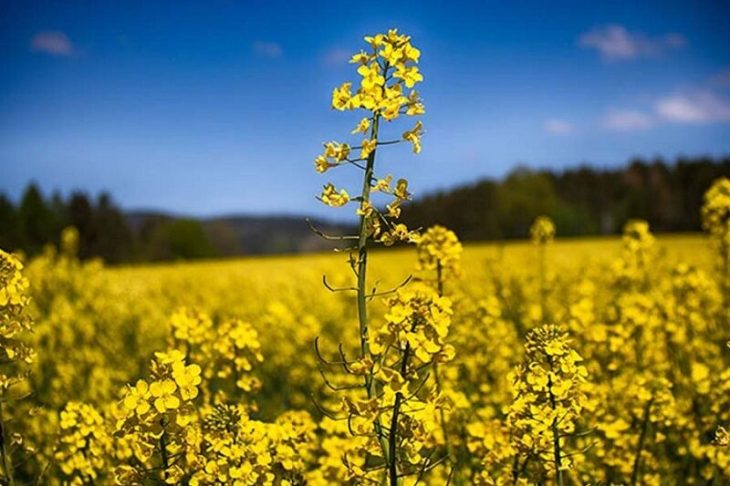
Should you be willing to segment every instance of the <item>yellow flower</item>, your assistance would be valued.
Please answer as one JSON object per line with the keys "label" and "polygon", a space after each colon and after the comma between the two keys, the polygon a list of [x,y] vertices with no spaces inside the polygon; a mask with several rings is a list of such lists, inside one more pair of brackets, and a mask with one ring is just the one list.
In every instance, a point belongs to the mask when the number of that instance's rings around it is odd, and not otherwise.
{"label": "yellow flower", "polygon": [[369,43],[373,49],[376,49],[382,45],[384,40],[384,35],[382,34],[377,34],[373,36],[365,36],[364,38],[365,42]]}
{"label": "yellow flower", "polygon": [[357,211],[357,214],[361,216],[370,217],[374,211],[374,207],[373,207],[371,202],[369,201],[362,201],[361,205],[360,206]]}
{"label": "yellow flower", "polygon": [[198,396],[198,390],[197,386],[202,382],[200,375],[202,369],[196,364],[186,366],[183,362],[177,362],[173,364],[172,371],[172,375],[176,384],[179,388],[182,399],[186,401],[193,399]]}
{"label": "yellow flower", "polygon": [[411,66],[407,67],[403,66],[398,69],[394,74],[394,77],[398,78],[403,80],[405,85],[409,88],[413,88],[415,84],[422,81],[423,77],[416,66]]}
{"label": "yellow flower", "polygon": [[401,199],[397,199],[392,202],[386,205],[386,215],[391,218],[399,218],[401,213],[401,207],[400,209]]}
{"label": "yellow flower", "polygon": [[343,111],[351,108],[351,100],[352,96],[351,89],[352,84],[349,82],[344,82],[340,87],[333,90],[332,99],[332,107],[338,110]]}
{"label": "yellow flower", "polygon": [[723,427],[721,426],[717,428],[715,435],[715,442],[718,446],[725,447],[730,446],[730,433]]}
{"label": "yellow flower", "polygon": [[134,388],[129,389],[123,401],[123,404],[126,409],[133,411],[138,415],[144,415],[150,408],[148,400],[150,394],[148,384],[143,380],[138,380]]}
{"label": "yellow flower", "polygon": [[154,399],[154,405],[158,412],[163,413],[168,410],[172,410],[178,408],[180,404],[179,399],[174,394],[177,389],[176,383],[172,380],[166,379],[167,380],[153,382],[150,386],[150,393]]}
{"label": "yellow flower", "polygon": [[403,56],[407,61],[418,62],[421,54],[420,50],[414,47],[408,41],[403,47]]}
{"label": "yellow flower", "polygon": [[393,393],[408,393],[407,383],[403,377],[398,371],[387,368],[383,368],[376,374],[376,378],[384,384]]}
{"label": "yellow flower", "polygon": [[374,364],[372,358],[367,356],[349,365],[349,369],[355,374],[360,375],[364,375],[368,373],[372,370]]}
{"label": "yellow flower", "polygon": [[551,340],[544,344],[544,349],[546,354],[552,356],[560,356],[566,352],[565,348],[565,344],[563,340],[559,339],[554,339],[556,340]]}
{"label": "yellow flower", "polygon": [[368,65],[361,65],[357,70],[358,74],[362,77],[361,85],[364,90],[370,90],[375,88],[379,91],[382,86],[385,82],[385,78],[382,76],[380,66],[375,62],[373,62]]}
{"label": "yellow flower", "polygon": [[319,199],[325,204],[332,207],[339,207],[343,206],[348,203],[350,199],[348,193],[343,189],[338,192],[337,191],[332,183],[329,183],[324,186],[324,189]]}
{"label": "yellow flower", "polygon": [[407,98],[406,109],[406,115],[410,116],[414,116],[421,115],[425,113],[425,108],[416,90],[412,90],[409,94]]}
{"label": "yellow flower", "polygon": [[389,193],[391,190],[390,186],[392,181],[392,175],[389,175],[384,178],[378,179],[373,187],[373,191]]}
{"label": "yellow flower", "polygon": [[365,139],[362,143],[361,149],[360,158],[365,159],[374,151],[377,145],[377,139]]}
{"label": "yellow flower", "polygon": [[322,173],[326,172],[330,168],[335,165],[329,163],[327,159],[324,155],[318,155],[315,160],[315,168],[318,173]]}
{"label": "yellow flower", "polygon": [[395,190],[393,195],[399,199],[404,200],[409,199],[411,195],[408,191],[408,181],[402,178],[397,181]]}
{"label": "yellow flower", "polygon": [[413,147],[413,152],[417,154],[421,152],[421,138],[423,131],[423,126],[421,121],[418,121],[412,129],[403,133],[403,139],[410,142]]}
{"label": "yellow flower", "polygon": [[325,144],[325,150],[324,155],[325,157],[334,159],[339,162],[346,160],[350,153],[351,149],[349,145],[345,143],[341,144],[333,141]]}
{"label": "yellow flower", "polygon": [[362,133],[367,133],[370,127],[370,119],[366,117],[361,119],[361,120],[356,127],[352,132],[353,134]]}
{"label": "yellow flower", "polygon": [[726,177],[716,179],[704,195],[704,203],[701,210],[702,224],[704,229],[714,237],[720,240],[727,239],[730,231],[730,180]]}
{"label": "yellow flower", "polygon": [[394,66],[399,63],[403,56],[403,52],[402,48],[395,47],[392,43],[387,43],[379,53],[380,56],[386,60],[389,65]]}
{"label": "yellow flower", "polygon": [[360,51],[360,52],[352,56],[352,57],[349,62],[351,63],[362,64],[367,64],[372,58],[372,56],[368,54],[363,51]]}

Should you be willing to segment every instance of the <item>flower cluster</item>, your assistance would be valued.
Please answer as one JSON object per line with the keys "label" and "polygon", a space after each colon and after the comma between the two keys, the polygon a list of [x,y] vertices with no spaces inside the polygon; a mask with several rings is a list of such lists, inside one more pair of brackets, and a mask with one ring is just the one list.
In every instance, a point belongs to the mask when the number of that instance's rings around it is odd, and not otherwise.
{"label": "flower cluster", "polygon": [[422,234],[417,243],[418,269],[420,271],[436,272],[436,281],[441,282],[445,280],[459,276],[460,272],[460,263],[463,250],[462,246],[454,232],[440,225],[437,225],[430,228]]}
{"label": "flower cluster", "polygon": [[194,401],[199,392],[198,386],[201,382],[201,368],[195,364],[187,365],[183,354],[179,351],[174,350],[167,353],[157,352],[151,364],[149,381],[139,379],[136,384],[125,389],[119,414],[116,424],[116,435],[131,439],[132,454],[135,460],[132,464],[118,467],[116,472],[117,480],[121,484],[135,484],[144,480],[151,471],[159,471],[158,479],[168,484],[177,484],[186,473],[182,465],[182,458],[190,447],[194,429],[187,427],[196,421]]}
{"label": "flower cluster", "polygon": [[374,357],[380,364],[374,371],[374,379],[380,392],[376,401],[370,404],[382,417],[389,430],[388,444],[397,443],[402,447],[392,450],[388,460],[392,470],[405,475],[414,474],[428,463],[429,452],[435,447],[443,445],[444,438],[441,434],[441,422],[451,407],[441,394],[437,384],[426,370],[454,359],[454,347],[446,342],[451,322],[452,311],[450,299],[439,296],[435,290],[423,283],[415,283],[400,289],[391,297],[387,299],[387,310],[382,325],[373,328],[371,348]]}
{"label": "flower cluster", "polygon": [[23,334],[31,332],[31,320],[26,310],[29,300],[27,293],[28,281],[21,273],[23,265],[15,256],[0,250],[0,398],[11,387],[23,380],[28,367],[33,361],[33,350],[21,339]]}
{"label": "flower cluster", "polygon": [[8,424],[15,414],[13,408],[6,408],[6,403],[19,398],[28,391],[22,388],[27,385],[26,379],[29,372],[29,366],[34,362],[34,350],[25,341],[31,332],[32,322],[27,310],[29,302],[28,291],[28,282],[21,272],[23,266],[18,258],[0,249],[0,451],[2,458],[0,478],[9,484],[13,483],[14,468],[12,458],[13,449],[23,444],[23,436],[17,432],[11,435],[8,431]]}
{"label": "flower cluster", "polygon": [[[352,93],[352,83],[346,82],[333,90],[332,107],[339,110],[351,110],[359,108],[371,111],[389,121],[403,114],[411,116],[424,113],[424,109],[417,92],[413,90],[406,92],[424,79],[417,66],[421,52],[411,44],[409,36],[399,34],[397,29],[390,29],[388,33],[364,37],[369,47],[368,52],[362,51],[354,55],[350,62],[358,66],[357,72],[361,76],[360,85],[356,92]],[[366,132],[370,126],[366,119],[359,123],[356,132]]]}
{"label": "flower cluster", "polygon": [[[421,52],[411,44],[409,36],[399,34],[395,28],[387,33],[364,37],[369,49],[355,54],[350,62],[358,66],[357,72],[360,77],[359,87],[353,92],[353,83],[346,82],[333,90],[332,107],[340,111],[362,109],[368,114],[359,121],[352,134],[361,134],[365,136],[359,145],[331,141],[324,144],[324,150],[314,161],[315,169],[320,173],[342,165],[350,165],[364,170],[363,188],[359,196],[353,198],[346,189],[337,188],[331,183],[326,183],[318,199],[327,206],[342,207],[355,200],[358,204],[357,213],[360,217],[364,234],[388,246],[401,241],[410,242],[417,240],[417,235],[402,224],[395,223],[401,212],[401,205],[410,198],[407,179],[398,179],[393,187],[393,176],[376,177],[374,164],[377,147],[403,142],[411,143],[414,154],[420,153],[423,125],[420,120],[410,129],[403,132],[400,139],[383,141],[380,132],[382,120],[390,122],[402,116],[416,116],[424,113],[423,104],[414,86],[424,79],[417,66]],[[372,194],[377,192],[392,196],[392,200],[381,209],[373,203]]]}
{"label": "flower cluster", "polygon": [[544,245],[553,241],[555,236],[555,226],[552,220],[546,216],[539,216],[534,221],[530,228],[529,232],[531,241],[535,244]]}
{"label": "flower cluster", "polygon": [[378,472],[367,468],[367,461],[383,453],[376,440],[366,435],[351,435],[350,430],[352,424],[345,421],[335,420],[326,417],[318,424],[322,432],[321,445],[315,468],[306,474],[307,484],[319,486],[326,486],[330,484],[352,484],[357,481],[365,483],[377,481],[380,476]]}
{"label": "flower cluster", "polygon": [[212,484],[292,486],[303,482],[303,472],[305,461],[311,460],[311,449],[314,438],[314,424],[306,413],[289,412],[279,417],[276,422],[271,424],[252,420],[241,406],[219,404],[214,407],[202,418],[200,447],[198,456],[194,460],[197,467],[190,480],[191,486]]}
{"label": "flower cluster", "polygon": [[417,283],[402,288],[392,297],[387,300],[388,310],[383,324],[373,330],[371,349],[375,356],[380,356],[388,352],[390,348],[407,349],[422,363],[448,361],[454,357],[454,347],[445,343],[451,320],[451,301],[446,297],[441,297],[430,287]]}
{"label": "flower cluster", "polygon": [[[234,388],[238,390],[237,394],[240,398],[241,392],[246,394],[257,391],[261,385],[260,380],[253,374],[254,366],[262,362],[263,357],[257,331],[250,324],[239,319],[228,319],[216,323],[205,313],[193,309],[183,308],[173,314],[170,321],[172,332],[171,347],[186,349],[188,357],[195,363],[203,363],[202,376],[206,381],[206,401],[218,403],[227,400]],[[214,391],[213,396],[207,396],[208,391]]]}
{"label": "flower cluster", "polygon": [[618,284],[623,285],[633,286],[640,285],[647,286],[648,271],[655,256],[655,239],[650,231],[648,222],[636,219],[628,221],[623,228],[623,255],[614,265]]}
{"label": "flower cluster", "polygon": [[517,369],[513,377],[513,401],[507,412],[507,422],[511,429],[513,445],[524,461],[539,461],[532,467],[543,468],[542,474],[547,478],[559,476],[571,468],[570,454],[566,454],[567,438],[576,433],[576,427],[586,402],[585,389],[587,370],[581,363],[584,359],[572,348],[566,331],[559,326],[546,325],[532,331],[527,337],[525,348],[527,362]]}
{"label": "flower cluster", "polygon": [[655,242],[655,238],[650,232],[648,222],[641,220],[630,220],[624,225],[623,232],[623,239],[625,250],[631,253],[646,253],[652,250]]}
{"label": "flower cluster", "polygon": [[76,402],[69,402],[60,413],[58,446],[53,458],[68,484],[79,485],[98,483],[104,476],[109,467],[110,460],[113,455],[113,440],[108,431],[109,429],[102,415],[92,405]]}
{"label": "flower cluster", "polygon": [[194,473],[190,481],[190,485],[217,484],[258,484],[262,482],[272,483],[274,478],[270,467],[272,463],[269,440],[262,431],[253,423],[249,426],[246,411],[240,407],[220,404],[215,406],[203,420],[202,427],[204,436],[199,470]]}
{"label": "flower cluster", "polygon": [[726,178],[720,178],[714,182],[704,195],[704,203],[701,209],[701,215],[703,228],[715,238],[724,241],[726,246],[730,237],[730,179]]}

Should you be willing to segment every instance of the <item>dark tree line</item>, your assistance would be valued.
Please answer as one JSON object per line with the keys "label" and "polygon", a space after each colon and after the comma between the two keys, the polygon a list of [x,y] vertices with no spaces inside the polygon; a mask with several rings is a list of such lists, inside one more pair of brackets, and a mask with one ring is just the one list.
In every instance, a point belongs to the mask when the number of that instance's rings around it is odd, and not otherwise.
{"label": "dark tree line", "polygon": [[57,246],[62,229],[72,226],[79,232],[79,258],[101,257],[108,263],[207,257],[215,255],[200,223],[191,219],[176,219],[162,216],[146,218],[136,227],[127,215],[115,205],[110,195],[104,192],[93,198],[83,192],[73,192],[66,198],[57,192],[47,199],[36,184],[30,183],[16,205],[4,195],[0,193],[0,248],[7,250],[21,250],[31,256],[39,254],[48,243]]}
{"label": "dark tree line", "polygon": [[110,262],[118,262],[126,260],[131,256],[132,235],[123,214],[114,204],[108,193],[103,193],[93,200],[87,194],[80,192],[74,192],[67,198],[62,197],[60,193],[54,193],[49,199],[45,198],[38,186],[31,182],[26,189],[17,205],[0,193],[0,247],[13,250],[22,250],[31,256],[39,253],[48,243],[57,244],[62,229],[68,226],[75,226],[79,232],[79,257],[84,258],[99,256]]}
{"label": "dark tree line", "polygon": [[546,214],[555,220],[558,232],[564,236],[619,233],[624,222],[631,218],[640,218],[648,220],[653,231],[662,232],[687,231],[699,231],[701,227],[699,213],[704,193],[716,177],[730,176],[730,157],[715,159],[704,157],[700,158],[680,158],[671,164],[659,159],[649,161],[636,158],[625,167],[614,169],[598,169],[586,166],[559,171],[517,168],[501,181],[486,179],[470,185],[426,196],[404,207],[402,217],[409,227],[427,227],[438,223],[453,229],[463,240],[486,240],[525,237],[532,221],[537,215]]}
{"label": "dark tree line", "polygon": [[[670,164],[660,159],[650,161],[635,159],[623,168],[599,169],[587,166],[558,171],[517,168],[501,180],[485,179],[473,184],[425,196],[404,207],[402,217],[409,227],[425,227],[441,224],[453,229],[461,239],[470,241],[525,237],[535,216],[546,214],[555,221],[559,234],[564,236],[619,233],[625,221],[631,218],[646,218],[655,232],[696,231],[701,229],[699,213],[704,193],[716,177],[730,176],[730,157],[718,158],[681,158]],[[105,192],[94,198],[82,192],[74,192],[65,198],[58,192],[46,198],[35,184],[29,184],[17,204],[0,193],[0,249],[22,250],[31,256],[37,254],[49,243],[57,245],[61,229],[74,225],[79,231],[79,254],[81,258],[100,257],[111,263],[134,261],[169,260],[283,251],[291,252],[321,249],[311,243],[313,236],[302,221],[295,218],[217,218],[206,220],[173,217],[155,213],[124,214]],[[345,231],[341,225],[332,227],[332,232]]]}

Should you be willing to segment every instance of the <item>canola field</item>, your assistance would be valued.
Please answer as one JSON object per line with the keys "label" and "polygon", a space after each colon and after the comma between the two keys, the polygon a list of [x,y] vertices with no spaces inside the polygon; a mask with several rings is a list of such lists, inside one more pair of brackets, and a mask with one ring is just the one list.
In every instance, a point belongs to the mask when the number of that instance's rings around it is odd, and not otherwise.
{"label": "canola field", "polygon": [[[176,483],[221,484],[357,484],[357,470],[366,475],[368,436],[353,436],[346,421],[339,420],[347,406],[358,406],[358,390],[331,390],[352,382],[338,365],[321,362],[313,344],[317,336],[322,360],[341,361],[337,346],[344,342],[343,354],[355,362],[358,325],[351,293],[329,291],[322,283],[323,274],[332,288],[348,282],[341,253],[109,268],[97,262],[80,263],[74,256],[74,232],[65,233],[66,247],[33,260],[23,268],[33,325],[26,341],[36,353],[29,374],[3,411],[18,484],[42,474],[41,484],[123,484],[165,479],[161,443],[164,437]],[[443,271],[443,292],[452,303],[446,343],[453,346],[453,359],[438,365],[439,397],[412,412],[418,424],[404,423],[403,438],[419,445],[413,454],[432,453],[434,466],[421,474],[423,484],[537,483],[553,476],[552,419],[557,419],[565,484],[687,484],[724,483],[730,473],[730,456],[715,438],[718,428],[730,421],[727,365],[730,354],[710,240],[700,235],[653,237],[641,232],[618,238],[566,240],[542,245],[526,242],[466,246]],[[415,278],[399,292],[434,280],[433,271],[419,267],[419,252],[406,248],[371,253],[372,278],[383,289],[397,287],[408,274]],[[537,329],[547,333],[560,368],[548,372],[536,347],[544,336]],[[391,296],[373,298],[371,321],[387,321]],[[546,375],[557,387],[555,413],[544,396]],[[241,482],[196,480],[201,475],[241,475]],[[159,422],[143,427],[131,414],[153,413]],[[154,390],[159,383],[176,383],[175,390]],[[135,479],[142,463],[147,477]],[[561,324],[559,328],[541,327],[544,322]]]}
{"label": "canola field", "polygon": [[76,258],[78,234],[72,227],[63,232],[60,245],[31,260],[0,251],[0,484],[7,485],[375,485],[406,486],[425,485],[730,484],[730,179],[718,179],[706,193],[701,216],[706,235],[654,237],[645,220],[626,221],[621,238],[561,241],[550,218],[536,215],[528,241],[463,247],[454,233],[442,226],[415,229],[398,222],[402,205],[412,198],[407,180],[389,174],[388,148],[401,142],[419,154],[424,127],[420,120],[396,137],[391,127],[426,110],[414,86],[424,79],[417,67],[420,53],[408,37],[393,30],[365,38],[366,49],[352,56],[360,83],[346,82],[333,90],[332,108],[365,113],[350,134],[365,137],[358,143],[328,141],[313,163],[319,173],[348,168],[361,177],[347,189],[326,183],[318,199],[328,207],[353,210],[359,221],[356,235],[319,235],[343,250],[326,254],[112,268]]}

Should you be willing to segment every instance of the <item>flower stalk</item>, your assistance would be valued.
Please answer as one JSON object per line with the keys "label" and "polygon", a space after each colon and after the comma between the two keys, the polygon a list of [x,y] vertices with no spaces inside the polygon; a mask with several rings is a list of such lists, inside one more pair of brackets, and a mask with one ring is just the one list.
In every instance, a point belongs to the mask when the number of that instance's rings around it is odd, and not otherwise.
{"label": "flower stalk", "polygon": [[3,413],[4,404],[2,400],[0,400],[0,446],[2,457],[3,470],[8,486],[13,486],[15,485],[12,460],[10,456],[7,439],[5,420]]}
{"label": "flower stalk", "polygon": [[[377,147],[407,142],[412,145],[414,154],[421,151],[422,124],[418,121],[412,129],[405,131],[400,139],[379,142],[382,121],[391,122],[403,115],[414,116],[424,113],[423,105],[413,86],[424,78],[416,67],[421,52],[410,44],[410,38],[393,30],[365,38],[371,49],[354,55],[350,62],[358,66],[357,73],[361,76],[360,87],[353,94],[352,83],[346,82],[333,90],[332,107],[340,111],[362,109],[368,112],[351,133],[368,135],[357,147],[335,141],[326,143],[324,153],[315,158],[315,169],[321,173],[346,164],[363,171],[359,196],[351,199],[346,189],[338,189],[331,183],[326,184],[319,200],[330,207],[342,207],[352,202],[358,203],[359,226],[357,235],[330,238],[318,231],[324,238],[342,241],[357,240],[351,249],[350,264],[356,278],[356,286],[345,288],[356,292],[359,339],[359,360],[349,363],[341,350],[341,362],[346,374],[361,376],[366,399],[360,400],[345,398],[343,406],[351,433],[360,436],[373,435],[381,451],[369,450],[369,456],[381,456],[374,468],[384,467],[386,476],[377,481],[378,473],[367,468],[355,470],[349,462],[345,464],[353,476],[365,481],[398,483],[403,472],[399,466],[401,441],[398,436],[399,422],[406,394],[400,389],[396,390],[393,403],[388,402],[390,395],[383,394],[387,385],[380,376],[385,370],[394,371],[386,357],[390,348],[374,350],[368,304],[376,294],[387,295],[396,292],[398,288],[383,292],[368,287],[368,251],[373,242],[388,246],[401,242],[414,242],[417,236],[395,220],[400,216],[402,203],[410,198],[407,181],[399,178],[393,187],[392,176],[377,178],[375,168]],[[396,381],[406,387],[404,376],[408,374],[410,347],[406,344],[406,351],[399,357],[400,371]],[[377,192],[392,196],[392,200],[382,209],[378,208],[372,196]],[[337,392],[343,389],[332,385],[321,368],[326,385]],[[384,427],[383,418],[390,411],[390,427]],[[325,366],[332,364],[320,357],[320,362]],[[363,423],[369,423],[370,432],[363,429]],[[359,155],[350,154],[359,149]],[[366,458],[364,462],[373,463]]]}

